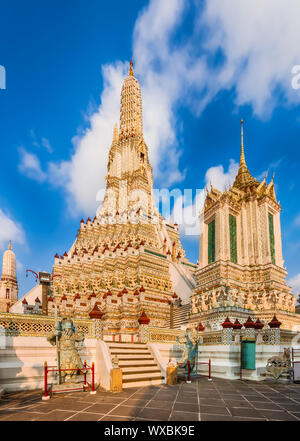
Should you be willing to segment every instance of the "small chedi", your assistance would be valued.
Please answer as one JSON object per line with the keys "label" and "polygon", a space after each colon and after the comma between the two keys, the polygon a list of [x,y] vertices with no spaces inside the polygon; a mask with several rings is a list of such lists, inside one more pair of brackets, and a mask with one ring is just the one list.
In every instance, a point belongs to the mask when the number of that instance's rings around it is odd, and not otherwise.
{"label": "small chedi", "polygon": [[[77,332],[73,322],[70,318],[63,318],[61,322],[61,329],[57,328],[47,339],[53,346],[57,344],[57,338],[58,340],[58,364],[60,367],[61,371],[59,375],[59,383],[76,383],[81,379],[78,377],[84,373],[84,367],[79,354],[79,351],[82,347],[84,336],[80,333]],[[73,371],[66,371],[63,369],[70,369]]]}
{"label": "small chedi", "polygon": [[11,241],[9,241],[8,249],[4,252],[3,257],[2,272],[0,284],[0,312],[9,312],[10,308],[17,302],[18,298],[18,285],[16,271],[16,258],[14,253],[12,249]]}

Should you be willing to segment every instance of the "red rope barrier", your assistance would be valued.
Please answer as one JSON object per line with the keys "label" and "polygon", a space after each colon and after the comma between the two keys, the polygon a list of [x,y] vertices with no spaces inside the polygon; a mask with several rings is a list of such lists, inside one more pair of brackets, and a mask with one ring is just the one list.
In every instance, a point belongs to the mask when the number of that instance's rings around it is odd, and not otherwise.
{"label": "red rope barrier", "polygon": [[[44,367],[44,393],[42,397],[43,400],[46,400],[50,398],[48,391],[48,373],[50,372],[73,371],[77,371],[84,370],[84,382],[83,387],[76,388],[72,389],[60,389],[56,391],[52,391],[52,393],[57,393],[66,391],[70,391],[83,390],[91,389],[91,394],[96,394],[95,385],[95,369],[94,362],[92,362],[92,366],[87,365],[86,360],[83,365],[83,369],[78,368],[68,369],[59,369],[54,366],[48,366],[45,360]],[[90,385],[87,381],[87,371],[91,371],[92,377],[92,382]]]}
{"label": "red rope barrier", "polygon": [[[208,362],[198,362],[194,364],[197,365],[208,365],[208,375],[206,374],[202,374],[198,373],[199,376],[206,377],[208,378],[208,381],[212,381],[211,374],[211,361],[210,358]],[[189,360],[188,359],[187,367],[188,365],[187,376],[184,378],[186,378],[186,382],[189,383],[191,382],[191,364]]]}
{"label": "red rope barrier", "polygon": [[190,362],[188,359],[188,374],[187,383],[191,383],[190,376],[190,370],[191,372],[190,366]]}
{"label": "red rope barrier", "polygon": [[92,387],[91,394],[95,394],[96,393],[95,388],[95,375],[94,362],[92,362]]}
{"label": "red rope barrier", "polygon": [[48,390],[48,382],[47,377],[48,371],[47,367],[47,363],[45,360],[44,365],[44,394],[42,398],[44,400],[45,400],[49,399]]}
{"label": "red rope barrier", "polygon": [[[84,387],[86,387],[87,383],[87,375],[85,370],[84,377]],[[84,364],[84,368],[86,368],[87,364],[85,359]]]}

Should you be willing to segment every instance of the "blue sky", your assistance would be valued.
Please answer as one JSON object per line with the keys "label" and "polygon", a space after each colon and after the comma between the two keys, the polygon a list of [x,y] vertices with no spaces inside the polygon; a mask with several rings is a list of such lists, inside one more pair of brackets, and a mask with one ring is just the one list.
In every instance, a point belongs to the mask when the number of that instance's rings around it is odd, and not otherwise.
{"label": "blue sky", "polygon": [[[292,67],[300,63],[299,32],[300,4],[291,0],[289,11],[280,0],[252,1],[251,6],[237,0],[217,1],[152,0],[148,1],[43,1],[30,1],[2,3],[0,30],[0,64],[6,68],[6,90],[0,90],[0,141],[1,145],[0,244],[2,252],[11,237],[18,262],[18,276],[21,295],[33,286],[34,279],[25,279],[25,269],[51,270],[55,252],[61,254],[70,247],[75,239],[81,217],[93,217],[97,208],[96,191],[103,186],[109,146],[111,142],[114,121],[119,121],[119,97],[123,78],[128,69],[128,61],[133,57],[136,76],[142,86],[145,137],[154,171],[155,188],[203,189],[209,177],[219,189],[233,179],[240,152],[240,118],[245,120],[244,133],[247,165],[253,175],[260,178],[269,169],[269,179],[275,171],[276,194],[282,206],[282,235],[285,264],[296,293],[300,292],[300,269],[299,264],[300,240],[299,175],[300,155],[298,145],[300,137],[300,90],[291,88]],[[195,263],[198,257],[198,237],[182,237],[188,257]]]}

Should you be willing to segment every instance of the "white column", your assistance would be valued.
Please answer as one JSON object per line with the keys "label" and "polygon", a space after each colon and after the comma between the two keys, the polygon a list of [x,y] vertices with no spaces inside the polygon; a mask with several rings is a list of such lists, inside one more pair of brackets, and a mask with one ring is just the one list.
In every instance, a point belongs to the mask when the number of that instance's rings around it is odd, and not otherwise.
{"label": "white column", "polygon": [[243,238],[242,219],[242,212],[240,212],[236,217],[236,230],[237,250],[237,263],[241,265],[245,264],[244,263],[244,259],[243,242]]}
{"label": "white column", "polygon": [[259,216],[258,211],[257,200],[251,201],[252,215],[251,219],[252,227],[253,250],[254,263],[258,265],[261,261],[260,254],[261,256],[260,250],[261,246],[260,245],[260,229]]}
{"label": "white column", "polygon": [[277,266],[283,267],[284,266],[284,262],[282,254],[282,238],[281,233],[280,216],[280,212],[279,212],[275,214],[273,218],[274,230],[275,253],[275,262]]}
{"label": "white column", "polygon": [[230,260],[230,238],[229,219],[229,209],[228,205],[225,205],[223,211],[223,229],[224,233],[223,248],[223,259],[226,260]]}
{"label": "white column", "polygon": [[200,221],[200,226],[199,247],[199,266],[202,268],[208,264],[208,227],[206,223],[204,221],[204,211],[199,215]]}
{"label": "white column", "polygon": [[247,215],[246,206],[243,206],[241,210],[241,219],[242,239],[242,263],[246,265],[249,265],[249,259],[248,240],[248,234]]}
{"label": "white column", "polygon": [[222,257],[222,245],[223,239],[222,228],[223,224],[222,219],[222,211],[220,208],[216,211],[215,220],[215,261],[219,261]]}
{"label": "white column", "polygon": [[248,253],[248,264],[253,264],[255,263],[254,256],[254,247],[253,234],[252,215],[252,202],[250,201],[246,206],[247,227],[247,231]]}
{"label": "white column", "polygon": [[265,226],[265,239],[266,249],[264,263],[271,263],[270,241],[269,228],[268,209],[268,204],[264,204],[264,208]]}

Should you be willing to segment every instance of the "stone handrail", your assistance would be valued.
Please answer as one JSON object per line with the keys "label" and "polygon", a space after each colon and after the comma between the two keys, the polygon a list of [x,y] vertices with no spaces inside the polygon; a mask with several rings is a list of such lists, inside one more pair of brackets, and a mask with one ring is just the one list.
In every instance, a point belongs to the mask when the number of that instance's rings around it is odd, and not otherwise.
{"label": "stone handrail", "polygon": [[150,343],[174,343],[177,341],[177,337],[182,334],[184,334],[182,330],[173,329],[161,328],[152,327],[148,327],[148,340],[146,340]]}
{"label": "stone handrail", "polygon": [[201,334],[203,342],[200,344],[205,345],[215,345],[222,344],[222,339],[223,331],[221,330],[219,331],[215,331],[205,332]]}
{"label": "stone handrail", "polygon": [[[54,317],[48,316],[11,313],[0,313],[0,334],[7,336],[24,336],[45,337],[52,333],[54,329],[55,320]],[[81,318],[72,319],[78,331],[83,334],[85,338],[92,338],[101,339],[101,324],[100,320],[90,319],[79,319]]]}

